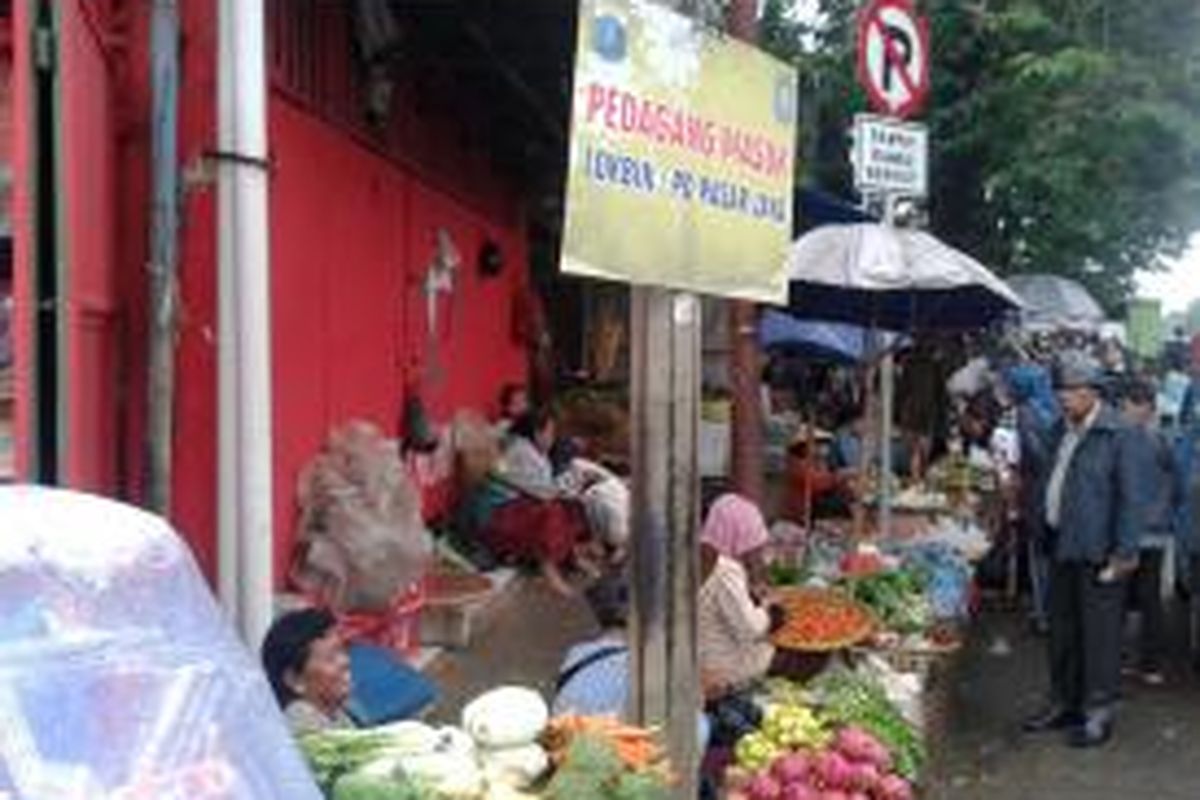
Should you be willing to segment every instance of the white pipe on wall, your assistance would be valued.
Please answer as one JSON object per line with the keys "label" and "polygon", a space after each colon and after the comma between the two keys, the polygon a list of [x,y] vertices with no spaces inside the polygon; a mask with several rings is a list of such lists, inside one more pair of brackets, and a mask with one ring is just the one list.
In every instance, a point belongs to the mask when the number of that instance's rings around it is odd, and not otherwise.
{"label": "white pipe on wall", "polygon": [[266,46],[263,0],[219,0],[218,71],[218,145],[219,381],[219,587],[222,601],[232,614],[247,644],[257,647],[271,621],[273,588],[270,273],[269,250]]}

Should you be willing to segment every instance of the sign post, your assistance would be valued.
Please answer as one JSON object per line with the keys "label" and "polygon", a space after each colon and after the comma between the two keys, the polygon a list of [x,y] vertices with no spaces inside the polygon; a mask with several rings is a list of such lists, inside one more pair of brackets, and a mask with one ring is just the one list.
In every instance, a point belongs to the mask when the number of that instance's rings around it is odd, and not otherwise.
{"label": "sign post", "polygon": [[700,588],[698,451],[701,332],[700,305],[693,292],[754,301],[783,302],[787,294],[785,255],[790,243],[795,146],[795,70],[738,41],[721,36],[654,0],[581,0],[561,267],[566,273],[631,283],[631,369],[632,533],[630,562],[633,608],[630,630],[630,714],[633,719],[664,728],[678,783],[673,796],[696,798],[699,767],[697,717],[702,705],[696,629],[696,604]]}
{"label": "sign post", "polygon": [[[858,36],[858,74],[872,106],[880,115],[860,115],[855,118],[853,160],[856,187],[864,197],[882,197],[885,226],[894,226],[896,202],[903,198],[924,198],[928,193],[928,131],[924,125],[901,121],[920,113],[929,95],[931,52],[927,21],[917,13],[910,0],[871,0],[860,13]],[[880,438],[879,525],[885,535],[891,529],[895,371],[894,354],[888,349],[880,360]]]}

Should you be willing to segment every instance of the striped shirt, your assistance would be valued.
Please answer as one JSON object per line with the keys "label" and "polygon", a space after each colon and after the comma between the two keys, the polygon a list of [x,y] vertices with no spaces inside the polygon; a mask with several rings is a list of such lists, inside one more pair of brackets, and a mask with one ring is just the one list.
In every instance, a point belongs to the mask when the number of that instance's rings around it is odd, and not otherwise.
{"label": "striped shirt", "polygon": [[[610,716],[621,717],[625,714],[628,700],[629,670],[629,653],[625,650],[596,660],[576,672],[562,688],[554,702],[554,715],[575,714],[590,716]],[[598,653],[627,644],[623,637],[607,636],[572,647],[569,651],[560,670],[560,675],[564,675]]]}

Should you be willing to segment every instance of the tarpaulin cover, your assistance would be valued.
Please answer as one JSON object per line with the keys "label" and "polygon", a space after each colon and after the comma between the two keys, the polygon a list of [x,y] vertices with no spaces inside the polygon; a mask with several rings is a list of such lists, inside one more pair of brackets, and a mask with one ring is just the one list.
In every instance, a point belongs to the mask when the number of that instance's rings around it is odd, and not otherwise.
{"label": "tarpaulin cover", "polygon": [[73,492],[29,487],[0,488],[0,797],[38,800],[321,800],[258,666],[227,624],[182,540],[159,517],[110,501]]}
{"label": "tarpaulin cover", "polygon": [[878,343],[872,343],[873,333],[868,328],[844,323],[799,319],[785,312],[767,308],[761,316],[759,330],[759,345],[767,350],[775,350],[815,360],[849,364],[867,360],[876,349],[882,351],[898,345],[904,346],[908,340],[890,332],[878,332]]}

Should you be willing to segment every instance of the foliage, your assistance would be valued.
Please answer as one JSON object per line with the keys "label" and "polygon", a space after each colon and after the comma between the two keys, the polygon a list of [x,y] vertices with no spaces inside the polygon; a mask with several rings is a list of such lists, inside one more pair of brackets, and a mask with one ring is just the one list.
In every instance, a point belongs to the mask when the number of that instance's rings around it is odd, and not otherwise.
{"label": "foliage", "polygon": [[[931,220],[935,232],[1003,273],[1043,270],[1081,279],[1112,311],[1131,294],[1133,272],[1157,266],[1160,258],[1182,251],[1191,232],[1200,227],[1200,4],[1187,0],[923,0],[933,36],[933,90],[926,117],[932,133]],[[807,182],[848,195],[847,130],[854,113],[867,110],[863,93],[854,85],[855,0],[820,0],[824,20],[814,27],[791,14],[795,0],[767,0],[761,36],[763,47],[799,66],[805,91]]]}

